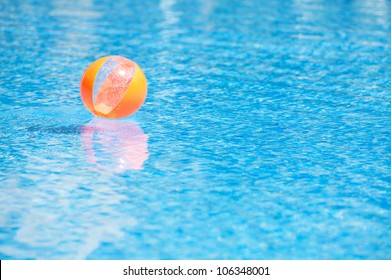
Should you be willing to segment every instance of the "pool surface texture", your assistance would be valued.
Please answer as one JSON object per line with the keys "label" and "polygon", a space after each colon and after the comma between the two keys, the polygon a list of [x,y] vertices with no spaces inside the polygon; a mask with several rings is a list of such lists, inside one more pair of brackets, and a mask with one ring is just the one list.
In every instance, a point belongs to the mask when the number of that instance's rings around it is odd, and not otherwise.
{"label": "pool surface texture", "polygon": [[[225,1],[221,0],[177,1],[42,1],[1,0],[0,6],[0,259],[391,259],[391,0],[309,0]],[[148,97],[143,107],[133,116],[119,120],[107,120],[93,117],[83,105],[79,93],[79,83],[85,68],[95,60],[106,55],[120,55],[136,61],[144,71],[149,83]]]}

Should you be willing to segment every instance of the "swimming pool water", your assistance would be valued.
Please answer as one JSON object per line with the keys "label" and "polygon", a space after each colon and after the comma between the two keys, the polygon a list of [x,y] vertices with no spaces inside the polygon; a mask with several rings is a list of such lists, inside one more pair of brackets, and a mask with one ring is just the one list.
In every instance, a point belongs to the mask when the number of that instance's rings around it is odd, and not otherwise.
{"label": "swimming pool water", "polygon": [[[182,1],[170,0],[154,1],[26,1],[2,0],[0,7],[0,259],[391,259],[391,151],[390,147],[391,109],[391,2],[386,0],[350,0],[230,1],[216,0]],[[84,70],[93,60],[106,55],[121,55],[134,60],[142,67],[149,81],[149,92],[145,105],[132,117],[121,120],[106,120],[95,118],[84,108],[79,95],[79,82]]]}

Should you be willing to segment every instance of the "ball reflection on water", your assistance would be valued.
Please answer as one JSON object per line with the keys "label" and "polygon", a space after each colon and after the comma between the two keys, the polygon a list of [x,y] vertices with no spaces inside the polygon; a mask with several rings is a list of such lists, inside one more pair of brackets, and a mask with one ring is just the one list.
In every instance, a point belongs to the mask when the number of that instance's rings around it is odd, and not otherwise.
{"label": "ball reflection on water", "polygon": [[106,172],[122,173],[128,170],[139,170],[143,169],[144,162],[148,159],[149,155],[148,150],[148,137],[141,128],[138,123],[132,120],[111,120],[95,118],[82,127],[81,138],[82,146],[86,153],[88,162],[95,165],[99,171]]}

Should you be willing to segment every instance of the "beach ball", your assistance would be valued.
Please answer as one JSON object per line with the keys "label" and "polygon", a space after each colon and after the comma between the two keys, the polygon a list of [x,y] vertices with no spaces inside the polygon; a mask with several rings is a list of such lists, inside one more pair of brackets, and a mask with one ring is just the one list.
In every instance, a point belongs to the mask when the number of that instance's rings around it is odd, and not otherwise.
{"label": "beach ball", "polygon": [[84,104],[89,111],[95,115],[104,118],[124,118],[136,112],[143,104],[146,98],[147,92],[147,80],[141,68],[133,61],[120,56],[106,56],[95,61],[87,68],[81,80],[80,89],[81,97]]}

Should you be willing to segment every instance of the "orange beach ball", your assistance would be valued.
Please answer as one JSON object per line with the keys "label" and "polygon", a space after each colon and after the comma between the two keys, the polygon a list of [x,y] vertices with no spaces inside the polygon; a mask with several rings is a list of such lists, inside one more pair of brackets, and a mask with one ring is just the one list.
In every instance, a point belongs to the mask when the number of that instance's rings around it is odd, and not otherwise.
{"label": "orange beach ball", "polygon": [[95,61],[87,68],[81,80],[80,89],[81,97],[84,104],[89,111],[95,115],[106,118],[124,118],[136,112],[143,104],[146,98],[147,92],[147,80],[141,68],[133,61],[120,56],[106,56]]}

